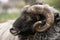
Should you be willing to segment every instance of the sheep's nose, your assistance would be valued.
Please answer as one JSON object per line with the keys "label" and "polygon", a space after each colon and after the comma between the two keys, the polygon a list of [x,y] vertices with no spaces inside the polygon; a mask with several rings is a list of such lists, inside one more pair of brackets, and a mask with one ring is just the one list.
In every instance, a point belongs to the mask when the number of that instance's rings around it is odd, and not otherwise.
{"label": "sheep's nose", "polygon": [[17,35],[17,31],[13,28],[10,29],[11,35],[12,33],[15,37]]}

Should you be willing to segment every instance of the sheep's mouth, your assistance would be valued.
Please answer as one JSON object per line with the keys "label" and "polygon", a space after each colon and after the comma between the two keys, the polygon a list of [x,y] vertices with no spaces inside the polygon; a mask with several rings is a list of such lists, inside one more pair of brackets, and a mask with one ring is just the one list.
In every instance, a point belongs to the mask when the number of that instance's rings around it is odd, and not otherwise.
{"label": "sheep's mouth", "polygon": [[11,34],[13,34],[15,36],[19,34],[20,32],[21,31],[17,31],[12,28],[10,30]]}

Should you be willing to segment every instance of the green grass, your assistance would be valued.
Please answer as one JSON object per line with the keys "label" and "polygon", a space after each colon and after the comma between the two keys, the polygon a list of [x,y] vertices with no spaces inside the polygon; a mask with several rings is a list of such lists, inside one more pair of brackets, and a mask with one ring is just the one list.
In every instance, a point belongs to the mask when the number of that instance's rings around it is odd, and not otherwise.
{"label": "green grass", "polygon": [[1,14],[0,15],[0,22],[3,22],[11,19],[15,19],[19,17],[21,15],[17,13],[14,14],[14,13],[11,14],[3,13]]}

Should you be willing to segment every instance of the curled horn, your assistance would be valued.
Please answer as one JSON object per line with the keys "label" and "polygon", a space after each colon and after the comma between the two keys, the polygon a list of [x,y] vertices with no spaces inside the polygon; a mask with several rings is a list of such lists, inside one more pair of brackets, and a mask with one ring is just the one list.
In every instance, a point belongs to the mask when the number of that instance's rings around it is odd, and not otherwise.
{"label": "curled horn", "polygon": [[44,16],[45,16],[46,20],[46,22],[41,28],[41,21],[39,21],[35,22],[33,26],[34,30],[38,31],[36,32],[41,32],[45,31],[49,28],[50,28],[54,21],[54,15],[51,10],[50,10],[48,6],[44,5],[32,5],[34,6],[30,6],[27,11],[28,12],[30,12],[34,14],[40,14]]}

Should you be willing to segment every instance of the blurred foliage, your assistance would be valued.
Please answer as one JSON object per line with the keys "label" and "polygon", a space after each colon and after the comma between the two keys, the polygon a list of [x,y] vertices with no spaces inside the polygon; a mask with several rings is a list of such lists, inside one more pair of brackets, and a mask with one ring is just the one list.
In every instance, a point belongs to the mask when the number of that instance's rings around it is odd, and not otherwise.
{"label": "blurred foliage", "polygon": [[[3,22],[11,19],[15,19],[20,16],[20,13],[10,13],[12,14],[7,13],[3,13],[1,14],[0,15],[0,22]],[[46,3],[54,7],[60,11],[60,0],[44,0]],[[20,9],[24,7],[25,5],[25,1],[22,1],[18,2],[16,6],[18,7],[16,8],[20,8]],[[5,8],[7,6],[3,7]],[[30,1],[31,1],[32,0],[30,0]],[[6,8],[6,9],[7,9],[8,8]]]}
{"label": "blurred foliage", "polygon": [[56,7],[54,8],[59,8],[60,10],[60,0],[46,0],[46,4],[47,3],[50,5]]}
{"label": "blurred foliage", "polygon": [[27,4],[32,4],[36,3],[36,0],[25,0],[23,1]]}
{"label": "blurred foliage", "polygon": [[6,13],[2,13],[1,15],[0,13],[0,22],[3,22],[11,19],[15,19],[21,15],[18,13],[14,13],[10,14]]}
{"label": "blurred foliage", "polygon": [[25,2],[23,1],[17,3],[17,7],[21,9],[22,8],[25,6]]}
{"label": "blurred foliage", "polygon": [[[46,3],[56,8],[60,9],[60,0],[44,0]],[[25,4],[29,2],[29,3],[35,1],[33,0],[24,0],[20,2],[18,2],[17,6],[18,8],[22,8],[26,5]],[[34,0],[36,1],[38,0]]]}

